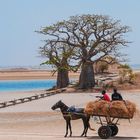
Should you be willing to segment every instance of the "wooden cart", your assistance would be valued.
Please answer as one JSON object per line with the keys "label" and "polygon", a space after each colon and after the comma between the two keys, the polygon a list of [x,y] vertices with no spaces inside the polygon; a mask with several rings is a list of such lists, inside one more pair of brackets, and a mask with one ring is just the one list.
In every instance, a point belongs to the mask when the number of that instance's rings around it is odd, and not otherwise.
{"label": "wooden cart", "polygon": [[[92,116],[95,116],[99,118],[99,122],[97,123],[101,124],[101,125],[98,130],[98,134],[101,139],[109,139],[107,138],[115,136],[117,135],[119,130],[117,126],[119,121],[119,119],[130,119],[128,120],[132,119],[128,117],[115,117],[109,116],[97,115],[93,114]],[[105,121],[102,120],[104,119]]]}

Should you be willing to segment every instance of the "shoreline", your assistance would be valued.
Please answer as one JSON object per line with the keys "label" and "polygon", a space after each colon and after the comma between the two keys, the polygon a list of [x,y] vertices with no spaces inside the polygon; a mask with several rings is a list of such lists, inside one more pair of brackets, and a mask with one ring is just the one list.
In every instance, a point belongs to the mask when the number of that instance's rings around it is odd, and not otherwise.
{"label": "shoreline", "polygon": [[[23,70],[25,71],[21,70],[17,70],[15,71],[10,70],[6,71],[0,71],[0,82],[7,81],[11,81],[9,80],[13,81],[20,80],[18,81],[31,80],[56,80],[57,78],[57,74],[55,73],[52,77],[52,72],[47,70]],[[140,87],[139,86],[140,84],[135,84],[137,85],[135,86],[130,87],[126,85],[127,86],[119,89],[123,91],[128,91],[129,94],[130,91],[135,92],[135,91],[138,92],[140,91]],[[70,81],[74,79],[77,80],[79,79],[80,71],[76,72],[69,72],[69,77]],[[140,75],[140,70],[135,71],[133,72],[135,73],[139,75]],[[71,93],[71,89],[69,87],[68,91],[69,90],[69,88]],[[87,93],[89,91],[88,89]],[[137,82],[139,83],[139,81]],[[82,92],[81,90],[80,92]]]}

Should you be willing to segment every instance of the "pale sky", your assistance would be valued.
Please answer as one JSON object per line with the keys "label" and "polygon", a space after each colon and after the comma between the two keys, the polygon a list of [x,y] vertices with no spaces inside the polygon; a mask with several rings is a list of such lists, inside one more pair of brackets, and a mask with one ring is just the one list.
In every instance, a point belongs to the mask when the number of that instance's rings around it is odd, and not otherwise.
{"label": "pale sky", "polygon": [[128,33],[126,37],[127,37],[128,41],[132,41],[134,43],[129,44],[129,48],[125,48],[124,52],[128,54],[128,58],[130,59],[130,64],[140,64],[140,49],[139,45],[140,39],[139,41],[140,27],[140,0],[0,0],[0,66],[30,66],[39,65],[43,60],[39,57],[38,50],[39,46],[43,44],[41,41],[43,39],[41,35],[34,32],[36,30],[40,30],[41,27],[47,26],[62,20],[66,20],[71,16],[83,14],[99,14],[108,15],[113,18],[117,20],[121,20],[122,25],[127,25],[132,28],[132,32]]}

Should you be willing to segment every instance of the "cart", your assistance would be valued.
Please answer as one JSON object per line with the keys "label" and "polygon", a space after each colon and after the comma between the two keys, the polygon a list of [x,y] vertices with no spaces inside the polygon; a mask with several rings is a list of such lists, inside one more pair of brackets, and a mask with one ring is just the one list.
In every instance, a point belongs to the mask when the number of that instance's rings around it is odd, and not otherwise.
{"label": "cart", "polygon": [[[117,135],[119,130],[117,126],[119,121],[119,119],[129,119],[129,120],[132,118],[128,117],[115,117],[109,116],[97,115],[93,114],[92,116],[95,116],[99,118],[99,122],[97,123],[101,124],[101,125],[98,130],[98,134],[101,139],[108,139],[109,137],[113,137]],[[105,122],[104,123],[103,118],[105,118]]]}

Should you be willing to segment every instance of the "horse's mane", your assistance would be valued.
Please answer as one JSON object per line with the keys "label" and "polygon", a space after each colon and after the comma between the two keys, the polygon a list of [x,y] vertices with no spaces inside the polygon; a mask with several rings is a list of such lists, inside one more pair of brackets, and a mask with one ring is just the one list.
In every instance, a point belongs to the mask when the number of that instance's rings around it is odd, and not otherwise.
{"label": "horse's mane", "polygon": [[63,102],[60,100],[60,101],[63,105],[64,106],[67,108],[69,108],[69,106],[68,106]]}

